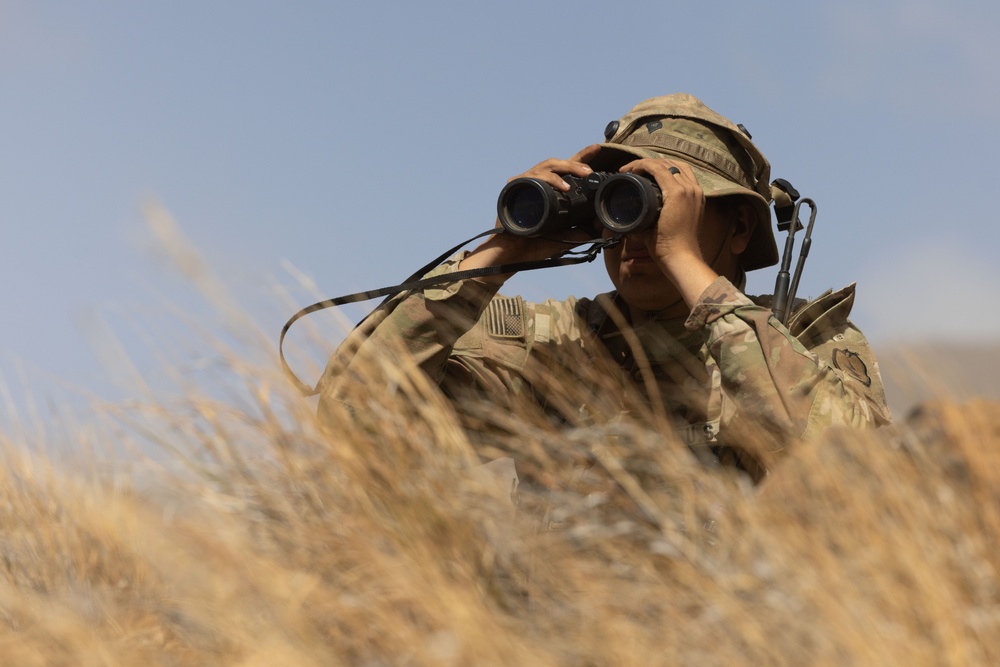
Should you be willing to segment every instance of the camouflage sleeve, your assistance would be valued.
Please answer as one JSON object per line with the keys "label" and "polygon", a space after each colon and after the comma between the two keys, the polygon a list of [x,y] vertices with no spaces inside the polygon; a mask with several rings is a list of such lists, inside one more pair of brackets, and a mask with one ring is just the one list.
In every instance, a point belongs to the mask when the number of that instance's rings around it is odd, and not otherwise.
{"label": "camouflage sleeve", "polygon": [[[397,359],[400,352],[407,353],[427,375],[437,382],[442,380],[446,363],[457,340],[474,326],[498,290],[498,286],[474,279],[465,279],[434,288],[408,292],[397,296],[351,333],[331,358],[320,384],[320,413],[324,412],[326,402],[334,399],[339,392],[338,378],[345,378],[352,382],[363,380],[372,357],[387,355]],[[449,260],[429,273],[427,277],[453,272],[465,253]]]}
{"label": "camouflage sleeve", "polygon": [[770,309],[755,304],[724,278],[718,278],[702,295],[685,324],[689,330],[705,329],[710,353],[719,370],[724,400],[731,404],[722,411],[723,427],[762,421],[769,427],[791,436],[808,437],[833,424],[872,426],[888,423],[889,417],[878,367],[867,341],[846,316],[853,302],[854,286],[827,295],[798,312],[787,329],[773,317]]}

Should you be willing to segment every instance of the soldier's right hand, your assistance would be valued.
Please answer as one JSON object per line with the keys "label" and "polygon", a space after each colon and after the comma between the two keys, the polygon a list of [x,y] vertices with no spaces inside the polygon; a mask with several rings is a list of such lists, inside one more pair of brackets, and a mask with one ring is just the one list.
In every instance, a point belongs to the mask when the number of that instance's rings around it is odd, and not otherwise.
{"label": "soldier's right hand", "polygon": [[558,190],[565,192],[569,191],[570,187],[566,181],[562,179],[562,175],[571,175],[583,178],[589,175],[593,171],[588,162],[596,156],[600,149],[600,145],[595,144],[586,147],[568,159],[550,158],[536,165],[524,173],[509,179],[508,182],[524,177],[542,180]]}
{"label": "soldier's right hand", "polygon": [[[460,263],[459,270],[473,269],[512,263],[534,261],[559,255],[575,245],[593,238],[594,234],[581,229],[572,229],[560,233],[560,240],[552,240],[541,237],[525,237],[502,233],[492,235]],[[563,192],[569,191],[570,187],[562,177],[565,173],[584,178],[593,171],[587,162],[595,157],[600,149],[600,145],[590,145],[567,159],[550,158],[536,165],[527,171],[508,180],[525,177],[538,179]],[[504,282],[511,274],[480,278],[490,282]],[[495,227],[503,229],[498,219]]]}

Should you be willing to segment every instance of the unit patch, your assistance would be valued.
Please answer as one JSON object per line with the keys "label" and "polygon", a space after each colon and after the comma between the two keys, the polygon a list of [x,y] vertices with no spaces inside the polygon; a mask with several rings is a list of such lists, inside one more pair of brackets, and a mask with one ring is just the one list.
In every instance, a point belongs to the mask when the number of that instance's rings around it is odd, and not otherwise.
{"label": "unit patch", "polygon": [[487,309],[486,325],[489,335],[496,338],[515,339],[524,339],[524,301],[519,297],[499,297],[492,300]]}
{"label": "unit patch", "polygon": [[858,354],[847,349],[835,349],[833,353],[832,359],[834,366],[848,375],[862,383],[867,387],[871,386],[872,380],[868,372],[867,366]]}

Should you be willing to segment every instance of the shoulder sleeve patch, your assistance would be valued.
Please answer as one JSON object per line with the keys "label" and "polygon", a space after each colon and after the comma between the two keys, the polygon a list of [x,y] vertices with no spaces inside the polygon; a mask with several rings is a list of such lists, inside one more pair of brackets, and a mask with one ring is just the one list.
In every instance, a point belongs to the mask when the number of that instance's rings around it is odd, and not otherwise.
{"label": "shoulder sleeve patch", "polygon": [[833,352],[832,361],[834,366],[845,373],[868,387],[872,385],[872,379],[868,373],[867,367],[860,355],[847,349],[835,349]]}
{"label": "shoulder sleeve patch", "polygon": [[489,335],[496,338],[509,339],[523,339],[525,335],[524,314],[525,309],[522,297],[499,297],[492,300],[487,308],[486,319],[486,327]]}

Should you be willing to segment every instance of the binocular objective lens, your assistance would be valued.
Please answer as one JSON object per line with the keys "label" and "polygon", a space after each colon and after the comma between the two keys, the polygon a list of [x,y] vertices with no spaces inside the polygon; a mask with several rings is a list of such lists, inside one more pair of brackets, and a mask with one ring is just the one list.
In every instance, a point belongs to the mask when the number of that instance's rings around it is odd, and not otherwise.
{"label": "binocular objective lens", "polygon": [[619,182],[609,187],[603,203],[604,209],[608,217],[614,222],[621,225],[628,225],[637,221],[644,211],[644,201],[643,194],[635,186],[628,182]]}
{"label": "binocular objective lens", "polygon": [[521,187],[511,192],[507,205],[507,209],[511,222],[523,229],[533,229],[541,223],[545,212],[545,199],[541,191],[533,187]]}

